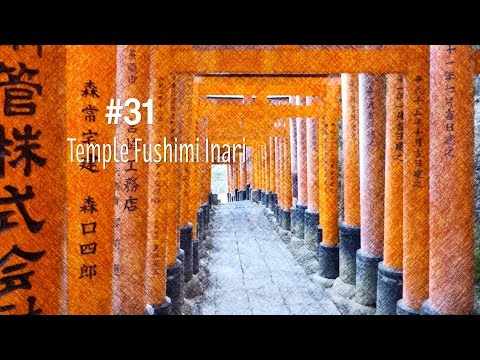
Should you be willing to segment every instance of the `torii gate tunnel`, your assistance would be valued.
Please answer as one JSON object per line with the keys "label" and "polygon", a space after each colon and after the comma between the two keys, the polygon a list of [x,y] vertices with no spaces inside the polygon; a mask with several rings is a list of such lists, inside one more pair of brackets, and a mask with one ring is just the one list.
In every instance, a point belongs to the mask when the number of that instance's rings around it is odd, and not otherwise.
{"label": "torii gate tunnel", "polygon": [[[199,273],[202,248],[212,226],[212,207],[217,206],[217,194],[211,194],[212,164],[228,164],[228,201],[250,201],[273,211],[276,223],[290,236],[303,239],[317,254],[320,277],[337,280],[354,287],[355,301],[382,314],[473,314],[474,301],[474,77],[480,70],[480,53],[468,45],[362,46],[179,46],[113,45],[51,46],[0,46],[0,87],[4,88],[0,132],[0,176],[2,183],[0,222],[0,314],[182,314],[185,286]],[[118,124],[105,118],[105,108],[121,104],[130,109],[130,120],[118,115]],[[136,145],[161,144],[156,148],[145,146],[141,155]],[[161,149],[159,161],[154,161],[155,149]],[[112,144],[109,159],[103,149]],[[85,147],[90,145],[94,155],[89,157]],[[127,99],[137,99],[138,104],[127,104]],[[144,118],[136,123],[135,113]]]}

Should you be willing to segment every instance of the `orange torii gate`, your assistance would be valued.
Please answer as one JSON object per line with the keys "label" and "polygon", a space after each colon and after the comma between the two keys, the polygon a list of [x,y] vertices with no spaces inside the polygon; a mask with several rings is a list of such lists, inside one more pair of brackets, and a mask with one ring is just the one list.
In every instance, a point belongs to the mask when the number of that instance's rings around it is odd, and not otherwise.
{"label": "orange torii gate", "polygon": [[[258,80],[267,75],[279,76],[274,93],[281,93],[284,79],[305,75],[346,74],[352,95],[359,91],[358,118],[350,117],[360,125],[347,129],[354,145],[358,141],[358,156],[352,146],[347,149],[355,160],[343,159],[351,165],[344,190],[355,196],[345,198],[345,223],[349,228],[341,233],[340,248],[347,237],[356,237],[362,227],[361,245],[358,254],[355,241],[344,248],[340,270],[349,269],[348,279],[355,278],[358,300],[369,305],[377,303],[380,312],[390,313],[401,293],[397,311],[406,314],[419,312],[449,314],[467,314],[473,311],[473,212],[472,208],[473,170],[473,74],[480,72],[480,53],[469,46],[270,46],[264,47],[178,46],[138,47],[140,84],[136,86],[119,86],[120,97],[149,93],[157,99],[170,99],[158,103],[155,111],[165,119],[158,130],[170,139],[180,136],[189,139],[197,135],[205,140],[210,126],[198,113],[196,102],[201,95],[201,83],[196,90],[194,75],[207,79],[211,74],[248,75]],[[101,253],[106,264],[113,261],[113,275],[119,279],[112,293],[118,301],[118,311],[141,313],[145,302],[149,304],[150,313],[167,312],[168,298],[173,290],[178,299],[183,298],[181,286],[172,286],[172,279],[181,279],[178,259],[180,226],[186,228],[192,222],[192,238],[198,230],[193,227],[202,207],[200,218],[208,219],[210,167],[193,165],[183,170],[176,164],[142,170],[140,191],[148,208],[148,221],[136,221],[140,242],[135,242],[128,232],[128,221],[120,220],[118,243],[114,243],[115,256]],[[61,260],[65,243],[76,240],[57,231],[66,221],[63,214],[41,216],[45,203],[60,208],[66,193],[73,193],[74,187],[62,188],[69,170],[59,160],[66,151],[60,144],[66,132],[62,121],[58,127],[39,119],[61,102],[56,114],[63,120],[67,119],[62,89],[66,81],[61,75],[69,70],[69,55],[65,47],[44,46],[42,57],[31,49],[1,46],[0,53],[6,63],[28,62],[28,65],[41,70],[36,80],[43,86],[44,96],[36,99],[39,111],[31,119],[55,136],[42,138],[41,156],[47,148],[51,153],[44,167],[26,173],[6,167],[5,180],[12,186],[33,186],[36,196],[28,205],[34,219],[46,222],[39,234],[20,232],[20,227],[2,233],[2,258],[18,248],[38,256],[27,265],[36,272],[35,282],[42,281],[44,286],[33,286],[26,299],[13,292],[2,298],[11,313],[26,312],[60,313],[68,311]],[[402,213],[396,212],[389,206],[379,210],[372,198],[382,201],[382,196],[400,203],[391,188],[400,188],[399,169],[388,162],[387,170],[382,176],[382,157],[392,155],[391,131],[381,140],[382,120],[371,108],[384,107],[381,95],[385,90],[383,74],[403,75],[403,126],[400,132],[403,161],[402,176]],[[256,156],[262,151],[266,155],[268,135],[280,138],[275,160],[285,172],[279,187],[280,201],[283,210],[292,208],[291,147],[287,116],[307,118],[311,114],[301,106],[290,113],[283,108],[271,110],[270,118],[282,134],[263,134],[262,142],[252,143],[254,167],[265,192],[277,182],[270,180],[270,170],[260,175],[261,164],[269,162]],[[53,173],[58,179],[55,193],[49,188],[37,195],[37,190]],[[144,248],[133,263],[121,256],[134,248]],[[393,79],[387,79],[387,126],[391,125],[389,107]],[[126,80],[130,67],[120,55],[120,80]],[[235,85],[241,94],[243,84],[233,85],[224,77],[223,89],[231,93]],[[92,291],[93,302],[99,304],[105,293]],[[31,239],[38,239],[43,236],[40,249],[29,247]],[[399,231],[400,216],[402,224],[401,244],[389,224]],[[155,180],[161,185],[158,199],[153,199]],[[188,105],[181,97],[181,88],[188,88]],[[67,264],[75,263],[75,253],[67,252]],[[377,299],[386,298],[387,294],[398,294],[388,299],[389,304],[380,304]],[[147,274],[140,274],[144,258],[148,259]],[[116,48],[119,55],[130,49],[136,50],[135,46]],[[132,198],[122,190],[120,195],[132,205]],[[154,177],[147,194],[147,174]],[[378,153],[378,146],[387,146],[385,155]],[[14,130],[9,124],[5,130],[9,137]],[[88,275],[89,280],[94,276],[93,262]],[[180,176],[189,185],[178,186]],[[357,105],[345,101],[343,109]],[[125,136],[128,129],[118,128],[119,133]],[[401,262],[397,255],[400,246],[403,251]],[[188,120],[186,126],[178,127],[184,118]],[[130,272],[138,282],[127,280]],[[157,260],[166,253],[167,261]],[[18,243],[10,241],[13,233]],[[167,280],[163,284],[165,265]],[[174,306],[182,307],[180,299]],[[44,76],[50,72],[56,76]]]}
{"label": "orange torii gate", "polygon": [[[429,103],[429,46],[381,46],[370,48],[331,46],[281,46],[261,48],[222,49],[214,46],[199,47],[175,46],[175,58],[179,70],[205,74],[211,73],[256,74],[308,74],[335,73],[400,74],[405,77],[405,101],[403,137],[404,148],[403,187],[404,195],[403,210],[403,300],[398,310],[403,313],[414,313],[419,311],[421,305],[429,296],[425,286],[428,282],[429,215],[429,201],[428,194],[429,172],[428,156],[423,155],[418,160],[418,143],[428,153]],[[380,238],[370,237],[362,238],[362,251],[357,263],[361,270],[357,277],[357,299],[367,298],[366,303],[374,303],[377,296],[377,264],[383,257],[383,230]],[[360,152],[368,153],[372,135],[380,130],[373,125],[368,132],[360,135]],[[472,74],[480,69],[480,54],[472,50],[470,58],[475,60],[470,67]],[[374,88],[368,88],[359,99],[369,106],[369,97],[376,96]],[[398,286],[398,275],[383,269],[381,279],[393,278],[393,283]],[[366,185],[371,181],[378,181],[364,166],[365,176],[361,177]],[[473,233],[468,232],[467,243],[473,243]],[[467,286],[468,297],[473,293],[472,286]],[[462,258],[472,258],[467,254],[454,254]],[[378,222],[378,218],[366,219],[370,227],[369,221]],[[383,224],[383,213],[377,213],[382,218],[378,224]],[[409,271],[414,267],[418,270],[414,273]],[[462,311],[472,312],[470,308]],[[422,184],[418,185],[421,177]]]}

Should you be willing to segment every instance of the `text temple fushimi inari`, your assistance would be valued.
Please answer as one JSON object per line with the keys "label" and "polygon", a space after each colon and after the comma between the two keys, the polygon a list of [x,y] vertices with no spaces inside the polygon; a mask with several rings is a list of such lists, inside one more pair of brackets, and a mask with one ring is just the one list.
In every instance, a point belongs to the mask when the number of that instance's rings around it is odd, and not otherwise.
{"label": "text temple fushimi inari", "polygon": [[[352,301],[383,315],[438,314],[476,314],[474,297],[474,78],[480,71],[480,52],[468,45],[362,46],[279,46],[13,45],[0,45],[0,97],[3,107],[0,118],[0,314],[133,314],[160,315],[184,313],[186,287],[199,276],[204,241],[221,225],[224,233],[234,233],[234,225],[214,221],[215,209],[224,205],[212,191],[212,167],[226,165],[227,204],[243,201],[272,215],[271,231],[302,240],[316,255],[318,277],[343,283],[352,290]],[[111,161],[103,167],[100,159],[76,152],[77,161],[71,161],[69,138],[81,145],[120,143],[131,150],[122,162]],[[133,99],[151,103],[135,110],[143,120],[133,126],[123,120],[109,124],[105,115],[111,99]],[[136,159],[135,143],[172,144],[160,162]],[[177,143],[191,161],[172,160]]]}

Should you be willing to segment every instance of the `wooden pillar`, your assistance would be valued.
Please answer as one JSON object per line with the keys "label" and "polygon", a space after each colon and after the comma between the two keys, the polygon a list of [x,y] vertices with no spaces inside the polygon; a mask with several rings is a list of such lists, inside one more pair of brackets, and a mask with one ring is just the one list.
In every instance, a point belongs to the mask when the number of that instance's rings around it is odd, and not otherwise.
{"label": "wooden pillar", "polygon": [[[179,222],[180,208],[179,204],[180,188],[180,168],[179,163],[169,158],[164,166],[166,174],[165,179],[168,195],[166,199],[168,216],[167,221],[167,281],[166,286],[167,296],[171,299],[172,305],[172,313],[178,315],[182,313],[183,299],[183,264],[182,260],[178,258],[181,253],[179,253]],[[166,138],[167,143],[173,146],[168,149],[165,149],[167,156],[173,155],[174,145],[178,140],[180,133],[179,121],[180,111],[179,105],[181,101],[183,90],[182,78],[177,74],[171,74],[169,83],[171,99],[170,102],[170,113],[168,119],[168,135]]]}
{"label": "wooden pillar", "polygon": [[377,290],[377,276],[378,264],[382,259],[383,254],[384,216],[384,203],[385,123],[384,82],[384,76],[369,74],[359,74],[359,116],[360,162],[360,188],[361,210],[361,247],[357,252],[356,283],[356,300],[363,305],[375,305]]}
{"label": "wooden pillar", "polygon": [[[180,108],[180,116],[181,122],[179,123],[181,134],[179,140],[180,146],[188,145],[183,152],[179,151],[179,158],[181,170],[180,186],[181,190],[179,202],[180,212],[179,235],[180,247],[183,251],[184,277],[184,281],[187,282],[193,277],[193,233],[194,229],[192,215],[193,201],[192,194],[195,152],[193,144],[194,144],[195,123],[192,112],[193,98],[193,77],[188,74],[181,74],[181,82],[183,86],[183,96]],[[187,149],[192,146],[191,150]]]}
{"label": "wooden pillar", "polygon": [[[292,233],[299,238],[304,238],[305,222],[305,211],[307,207],[307,177],[306,154],[307,150],[306,145],[306,124],[304,118],[296,118],[296,130],[297,138],[296,149],[297,161],[298,183],[298,195],[297,204],[292,213]],[[296,96],[296,106],[305,106],[306,98],[300,96]]]}
{"label": "wooden pillar", "polygon": [[[296,118],[290,118],[286,121],[288,121],[289,125],[290,141],[290,147],[289,152],[291,155],[291,171],[292,185],[291,183],[292,189],[292,200],[293,206],[296,206],[298,201],[298,173],[297,154],[296,150],[297,144],[297,133]],[[294,102],[294,98],[292,97],[291,103]]]}
{"label": "wooden pillar", "polygon": [[334,279],[338,277],[339,273],[338,221],[339,215],[338,203],[339,199],[338,174],[338,138],[339,120],[341,116],[341,109],[340,102],[341,88],[339,82],[333,79],[328,82],[325,106],[325,115],[323,123],[322,139],[323,167],[322,171],[321,188],[322,194],[321,198],[323,202],[320,221],[321,231],[321,242],[318,248],[319,274],[325,278]]}
{"label": "wooden pillar", "polygon": [[[157,163],[149,162],[148,167],[149,172],[148,187],[148,216],[147,239],[146,280],[147,314],[166,315],[171,313],[171,300],[166,295],[167,259],[167,220],[169,216],[168,209],[168,199],[170,194],[166,179],[168,175],[168,166],[163,158],[163,162]],[[172,79],[169,75],[169,67],[171,59],[170,47],[156,46],[151,48],[150,85],[150,97],[154,102],[154,121],[152,125],[148,125],[148,138],[150,144],[163,143],[163,139],[168,136],[168,121],[170,113],[170,107],[171,95],[170,91]]]}
{"label": "wooden pillar", "polygon": [[281,216],[281,225],[284,230],[291,230],[291,211],[293,211],[293,198],[292,194],[293,190],[292,181],[292,175],[291,171],[292,167],[292,157],[291,153],[292,149],[290,142],[290,133],[291,127],[290,125],[293,119],[289,119],[291,120],[284,123],[284,136],[281,140],[281,156],[280,158],[283,163],[284,174],[283,179],[284,199],[282,211]]}
{"label": "wooden pillar", "polygon": [[474,156],[474,51],[473,46],[445,45],[430,47],[431,85],[431,133],[430,154],[431,158],[430,179],[430,253],[429,298],[422,308],[423,312],[429,314],[472,314],[473,307],[474,260],[473,256],[474,236],[474,192]]}
{"label": "wooden pillar", "polygon": [[403,276],[402,272],[403,220],[403,146],[404,112],[403,99],[404,95],[403,76],[398,74],[387,74],[386,79],[386,139],[385,170],[385,201],[384,224],[384,261],[379,263],[377,298],[377,314],[384,315],[395,315],[397,311],[397,302],[402,298],[402,286]]}
{"label": "wooden pillar", "polygon": [[[116,137],[120,144],[128,144],[129,148],[128,163],[116,163],[115,176],[116,186],[115,217],[119,222],[119,226],[115,227],[113,283],[113,313],[118,314],[143,314],[146,309],[146,289],[145,263],[147,246],[148,166],[144,161],[135,162],[135,152],[131,150],[135,145],[135,139],[147,139],[147,124],[144,120],[134,126],[130,126],[125,121],[121,121],[116,125]],[[117,97],[123,102],[131,97],[143,101],[149,97],[150,61],[150,50],[148,46],[140,46],[131,45],[117,47]],[[147,119],[146,108],[142,107],[140,111],[143,119]],[[124,185],[133,182],[137,183],[136,188]]]}
{"label": "wooden pillar", "polygon": [[343,159],[344,220],[340,225],[339,234],[340,238],[339,265],[340,277],[343,282],[351,285],[355,285],[356,279],[356,252],[360,247],[360,194],[359,163],[359,128],[358,75],[350,74],[341,74],[342,98],[342,121]]}
{"label": "wooden pillar", "polygon": [[[12,46],[2,45],[0,49],[0,62],[3,67],[2,82],[2,108],[0,112],[0,133],[2,148],[0,159],[1,196],[2,200],[0,230],[0,264],[2,286],[0,296],[0,314],[60,314],[66,312],[65,276],[64,256],[65,250],[65,215],[64,208],[66,199],[65,156],[67,148],[65,122],[65,73],[66,51],[65,46]],[[82,268],[76,268],[79,277]]]}
{"label": "wooden pillar", "polygon": [[418,314],[422,303],[428,298],[428,269],[429,239],[429,46],[424,46],[415,47],[417,60],[410,68],[405,80],[405,112],[404,135],[403,182],[403,288],[402,300],[398,303],[397,314]]}
{"label": "wooden pillar", "polygon": [[[306,242],[312,250],[317,250],[317,233],[319,222],[319,169],[318,136],[318,119],[314,118],[306,118],[306,157],[307,179],[307,208],[305,212],[305,224],[304,237]],[[306,105],[310,106],[312,102],[312,97],[306,97]]]}
{"label": "wooden pillar", "polygon": [[[67,266],[68,314],[111,314],[112,304],[113,231],[118,222],[114,218],[112,207],[114,200],[114,174],[115,166],[109,162],[103,166],[103,159],[93,159],[91,152],[84,156],[86,162],[71,161],[71,149],[67,150]],[[82,145],[111,144],[117,125],[108,123],[103,114],[105,104],[116,97],[115,89],[116,53],[116,46],[75,46],[67,46],[67,65],[66,70],[67,138],[76,139],[73,146]],[[85,93],[80,90],[87,88],[95,89],[95,93]]]}
{"label": "wooden pillar", "polygon": [[268,202],[268,207],[273,210],[273,205],[275,193],[275,183],[276,179],[275,166],[275,140],[274,136],[269,136],[269,188],[270,192]]}

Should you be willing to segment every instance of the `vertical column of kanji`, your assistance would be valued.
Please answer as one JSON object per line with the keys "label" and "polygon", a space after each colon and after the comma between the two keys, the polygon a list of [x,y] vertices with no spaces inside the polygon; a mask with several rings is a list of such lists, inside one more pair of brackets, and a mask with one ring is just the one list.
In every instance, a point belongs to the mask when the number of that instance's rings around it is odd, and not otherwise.
{"label": "vertical column of kanji", "polygon": [[292,157],[293,151],[292,147],[290,143],[292,131],[291,124],[293,119],[288,119],[291,121],[286,121],[283,126],[284,137],[281,140],[281,160],[283,164],[284,176],[283,175],[284,200],[282,212],[282,218],[281,222],[284,230],[291,230],[291,209],[293,209],[293,199],[292,192],[293,194],[292,177],[293,175],[291,171],[292,167]]}
{"label": "vertical column of kanji", "polygon": [[[109,124],[104,114],[106,104],[115,97],[116,53],[116,46],[67,46],[66,81],[66,96],[67,100],[66,131],[69,142],[67,154],[67,254],[68,314],[111,314],[112,288],[113,234],[114,218],[112,208],[114,200],[114,165],[99,157],[100,151],[94,150],[105,144],[112,144],[116,124]],[[74,153],[77,147],[86,149],[78,160]]]}
{"label": "vertical column of kanji", "polygon": [[[319,222],[318,199],[319,201],[318,192],[319,186],[318,169],[319,165],[318,160],[318,119],[310,117],[306,119],[306,145],[307,189],[307,208],[305,212],[305,242],[312,250],[316,250],[317,246],[317,229]],[[312,102],[312,97],[308,96],[306,102],[309,107]]]}
{"label": "vertical column of kanji", "polygon": [[[305,212],[307,208],[307,177],[306,154],[306,126],[304,118],[296,117],[296,129],[297,139],[296,146],[297,167],[298,181],[298,198],[297,203],[292,212],[292,219],[291,228],[294,235],[299,238],[304,238]],[[295,104],[298,106],[305,106],[306,97],[296,96]]]}
{"label": "vertical column of kanji", "polygon": [[397,304],[397,314],[418,314],[422,304],[428,297],[429,235],[429,70],[429,46],[415,46],[415,61],[410,65],[409,70],[405,77],[405,117],[403,137],[403,238],[403,288],[402,299]]}
{"label": "vertical column of kanji", "polygon": [[474,235],[473,225],[474,217],[473,209],[474,163],[474,98],[473,94],[474,84],[474,50],[472,46],[447,45],[430,47],[431,95],[430,159],[431,163],[430,174],[430,254],[429,297],[422,307],[422,311],[427,314],[469,314],[473,313]]}
{"label": "vertical column of kanji", "polygon": [[65,120],[65,48],[61,46],[39,46],[0,46],[0,81],[2,110],[0,114],[0,179],[2,185],[0,192],[0,285],[0,314],[57,314],[65,311],[64,292],[64,257],[65,235],[63,231],[65,220],[64,212],[65,202],[65,151],[66,147]]}
{"label": "vertical column of kanji", "polygon": [[[142,117],[140,124],[130,126],[122,119],[116,126],[116,138],[122,149],[128,148],[128,161],[117,163],[115,178],[116,185],[115,218],[120,222],[115,228],[113,282],[113,313],[118,314],[144,314],[146,307],[146,294],[145,290],[146,280],[145,263],[147,244],[148,178],[148,165],[140,156],[136,158],[136,146],[141,147],[142,142],[148,142],[146,107],[141,107],[139,111]],[[131,97],[143,102],[149,97],[150,61],[150,51],[148,46],[132,46],[117,46],[117,96],[122,103]],[[124,109],[124,115],[131,119],[135,119],[135,113]]]}
{"label": "vertical column of kanji", "polygon": [[193,184],[190,183],[193,177],[193,165],[192,160],[194,155],[193,136],[194,131],[192,114],[193,78],[186,74],[182,74],[183,91],[180,109],[181,113],[179,126],[181,130],[179,149],[179,158],[181,170],[180,186],[181,190],[179,202],[180,212],[179,235],[180,233],[180,247],[184,252],[184,281],[187,282],[192,278],[193,272],[192,252],[193,230],[193,224],[191,216],[191,209],[192,204],[191,191]]}
{"label": "vertical column of kanji", "polygon": [[[160,159],[164,162],[148,162],[148,205],[147,238],[146,279],[146,292],[147,314],[158,315],[166,315],[171,314],[171,301],[166,295],[166,267],[167,227],[167,200],[169,193],[166,184],[166,173],[165,159]],[[171,62],[170,48],[166,46],[151,46],[150,51],[150,97],[154,102],[153,124],[148,125],[148,144],[163,144],[163,140],[168,134],[168,127],[170,92],[170,83],[171,79],[169,75]],[[157,159],[156,155],[152,152],[148,159]]]}
{"label": "vertical column of kanji", "polygon": [[398,74],[388,74],[386,78],[386,143],[385,166],[385,203],[384,226],[384,261],[379,263],[378,274],[377,305],[376,309],[377,314],[392,315],[396,314],[397,302],[402,296],[402,255],[403,233],[403,120],[404,113],[403,100],[403,76]]}
{"label": "vertical column of kanji", "polygon": [[361,248],[357,251],[356,264],[356,300],[363,305],[371,306],[376,304],[378,262],[382,260],[383,253],[384,227],[383,221],[384,215],[384,182],[385,174],[384,170],[385,152],[385,114],[384,91],[384,77],[380,75],[366,74],[359,74],[359,129],[360,151],[360,188],[361,210]]}
{"label": "vertical column of kanji", "polygon": [[174,146],[178,139],[180,126],[178,126],[179,106],[181,99],[182,83],[179,75],[175,75],[171,74],[169,78],[171,100],[170,101],[170,113],[168,119],[167,138],[166,136],[164,145],[165,165],[165,180],[168,191],[168,195],[166,199],[167,205],[167,277],[166,292],[172,303],[172,310],[173,314],[178,315],[182,314],[183,298],[183,261],[179,258],[181,254],[179,247],[178,237],[180,180],[179,171],[180,167],[178,163]]}
{"label": "vertical column of kanji", "polygon": [[339,232],[340,239],[339,262],[339,271],[341,280],[346,283],[351,285],[355,285],[356,268],[356,252],[360,247],[360,214],[359,143],[358,92],[358,75],[354,74],[341,74],[342,98],[342,129],[343,151],[343,158],[344,220],[340,225]]}
{"label": "vertical column of kanji", "polygon": [[322,158],[323,162],[322,171],[321,188],[322,194],[321,199],[323,203],[321,210],[321,235],[318,250],[319,272],[320,276],[331,279],[337,278],[339,274],[338,220],[339,215],[338,202],[339,198],[338,179],[338,123],[341,116],[341,109],[339,100],[341,93],[341,89],[338,82],[330,81],[328,84],[327,89],[324,114],[322,137]]}

